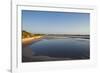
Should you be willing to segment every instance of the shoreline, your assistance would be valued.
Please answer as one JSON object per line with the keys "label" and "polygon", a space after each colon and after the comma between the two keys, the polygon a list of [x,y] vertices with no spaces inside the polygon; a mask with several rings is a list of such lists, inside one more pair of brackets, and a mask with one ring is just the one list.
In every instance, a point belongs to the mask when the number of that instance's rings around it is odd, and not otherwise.
{"label": "shoreline", "polygon": [[34,37],[26,38],[22,39],[22,44],[23,46],[28,45],[34,42],[41,40],[43,37],[44,36],[36,36],[38,37]]}
{"label": "shoreline", "polygon": [[[24,56],[25,58],[22,58],[22,60],[24,59],[26,62],[27,60],[30,61],[30,59],[32,59],[33,57],[32,49],[31,48],[24,48],[27,47],[28,45],[31,45],[31,44],[39,41],[42,40],[43,36],[29,37],[29,38],[24,38],[24,39],[22,39],[22,56]],[[29,60],[28,59],[29,59]]]}

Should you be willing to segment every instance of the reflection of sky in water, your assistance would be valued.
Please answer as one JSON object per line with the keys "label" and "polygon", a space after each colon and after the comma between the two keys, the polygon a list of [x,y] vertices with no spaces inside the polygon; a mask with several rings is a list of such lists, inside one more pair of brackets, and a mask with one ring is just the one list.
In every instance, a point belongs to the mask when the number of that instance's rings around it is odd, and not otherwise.
{"label": "reflection of sky in water", "polygon": [[89,39],[78,39],[71,38],[67,39],[51,39],[47,40],[49,39],[44,39],[40,41],[29,46],[27,47],[32,48],[34,56],[35,55],[46,56],[58,58],[69,58],[76,59],[87,58],[85,59],[89,58]]}

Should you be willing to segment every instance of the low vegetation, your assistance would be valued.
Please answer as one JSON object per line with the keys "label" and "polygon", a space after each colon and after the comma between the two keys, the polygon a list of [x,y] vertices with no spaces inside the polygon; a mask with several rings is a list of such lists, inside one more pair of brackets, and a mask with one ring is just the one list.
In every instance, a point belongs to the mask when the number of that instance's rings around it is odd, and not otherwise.
{"label": "low vegetation", "polygon": [[33,37],[43,36],[45,34],[35,34],[28,32],[24,30],[22,32],[22,38],[26,38]]}

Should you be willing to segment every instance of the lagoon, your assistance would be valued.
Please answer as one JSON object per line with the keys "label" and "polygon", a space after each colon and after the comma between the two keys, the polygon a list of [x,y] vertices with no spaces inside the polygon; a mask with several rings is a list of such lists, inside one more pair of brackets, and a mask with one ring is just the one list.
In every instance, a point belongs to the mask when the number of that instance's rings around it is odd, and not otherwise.
{"label": "lagoon", "polygon": [[79,38],[72,38],[68,37],[64,38],[66,37],[62,38],[48,38],[46,37],[39,41],[31,44],[32,45],[28,45],[28,46],[24,48],[31,48],[32,50],[33,59],[32,61],[46,61],[61,60],[74,60],[89,59],[90,57],[90,50],[89,39]]}

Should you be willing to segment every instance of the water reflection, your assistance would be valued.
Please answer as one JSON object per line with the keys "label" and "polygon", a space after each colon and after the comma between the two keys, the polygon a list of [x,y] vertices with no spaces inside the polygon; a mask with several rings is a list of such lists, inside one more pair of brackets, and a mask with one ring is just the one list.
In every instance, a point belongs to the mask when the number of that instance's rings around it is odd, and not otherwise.
{"label": "water reflection", "polygon": [[85,59],[89,59],[90,57],[90,50],[89,39],[74,38],[65,38],[57,39],[59,38],[55,39],[54,38],[52,39],[45,38],[37,42],[33,43],[32,44],[27,46],[28,47],[24,47],[24,49],[27,48],[27,49],[30,48],[32,49],[32,60],[30,61],[36,61],[34,62],[39,61],[47,61],[62,60],[70,60]]}

